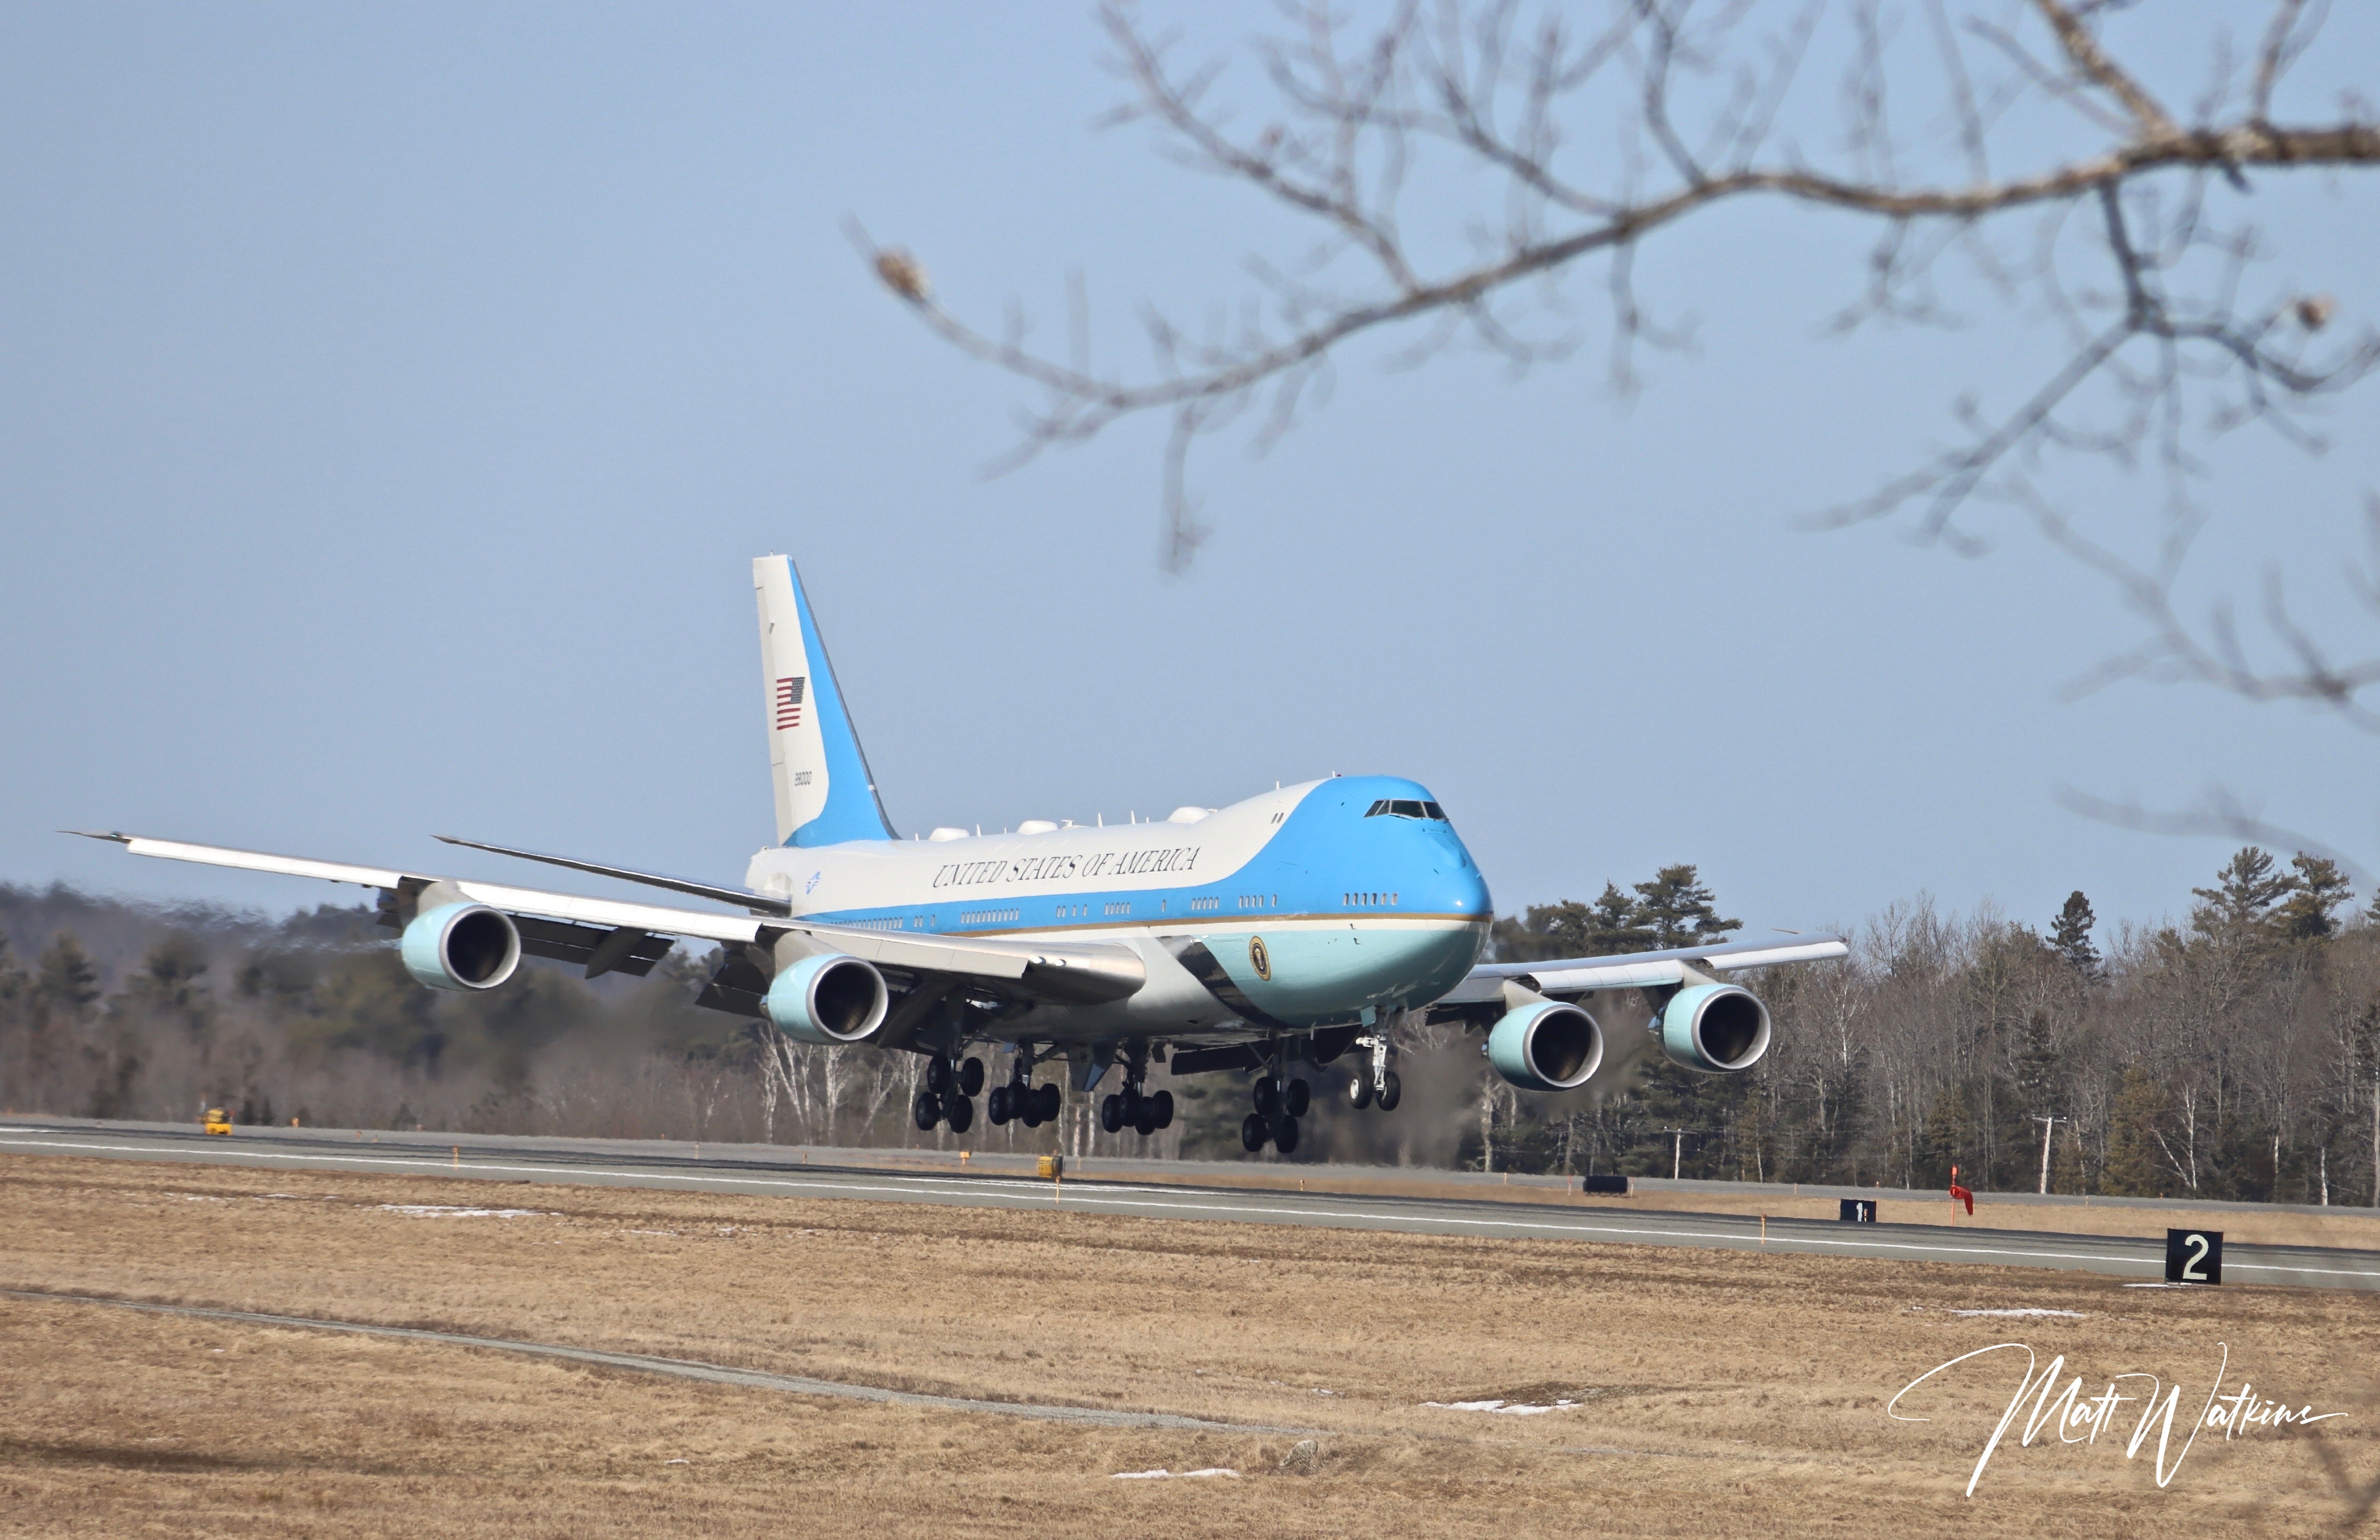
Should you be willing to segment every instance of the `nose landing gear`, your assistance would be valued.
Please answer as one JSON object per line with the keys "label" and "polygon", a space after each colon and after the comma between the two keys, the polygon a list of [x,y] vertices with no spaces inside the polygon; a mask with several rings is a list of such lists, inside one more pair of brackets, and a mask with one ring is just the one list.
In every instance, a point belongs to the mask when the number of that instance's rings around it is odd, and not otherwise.
{"label": "nose landing gear", "polygon": [[1396,1072],[1390,1067],[1395,1057],[1394,1046],[1385,1032],[1358,1037],[1354,1044],[1369,1049],[1369,1064],[1353,1074],[1347,1091],[1349,1106],[1358,1111],[1373,1106],[1385,1112],[1394,1110],[1401,1100],[1401,1081]]}

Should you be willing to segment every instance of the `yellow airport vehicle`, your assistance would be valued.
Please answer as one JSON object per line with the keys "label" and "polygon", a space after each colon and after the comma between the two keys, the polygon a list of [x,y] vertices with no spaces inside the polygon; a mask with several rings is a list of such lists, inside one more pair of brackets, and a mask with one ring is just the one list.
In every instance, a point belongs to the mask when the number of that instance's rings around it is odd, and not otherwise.
{"label": "yellow airport vehicle", "polygon": [[204,1115],[202,1126],[205,1134],[229,1136],[233,1131],[233,1126],[225,1110],[221,1108],[207,1110]]}

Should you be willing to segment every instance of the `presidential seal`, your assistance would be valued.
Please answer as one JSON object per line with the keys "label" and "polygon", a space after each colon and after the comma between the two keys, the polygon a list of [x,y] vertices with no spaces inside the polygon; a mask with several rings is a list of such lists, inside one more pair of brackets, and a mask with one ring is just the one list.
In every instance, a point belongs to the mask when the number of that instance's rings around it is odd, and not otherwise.
{"label": "presidential seal", "polygon": [[1259,979],[1269,982],[1271,977],[1269,952],[1266,945],[1260,937],[1252,937],[1249,943],[1249,957],[1251,964]]}

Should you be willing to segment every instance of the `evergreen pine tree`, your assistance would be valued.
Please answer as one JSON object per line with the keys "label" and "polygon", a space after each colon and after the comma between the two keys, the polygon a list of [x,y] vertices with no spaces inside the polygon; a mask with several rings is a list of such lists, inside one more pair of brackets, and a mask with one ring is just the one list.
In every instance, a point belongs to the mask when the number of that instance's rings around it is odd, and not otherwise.
{"label": "evergreen pine tree", "polygon": [[1633,886],[1638,896],[1632,914],[1635,925],[1650,932],[1653,949],[1685,947],[1720,940],[1743,925],[1742,921],[1718,916],[1713,893],[1699,879],[1697,868],[1690,863],[1661,867],[1652,880]]}
{"label": "evergreen pine tree", "polygon": [[2102,959],[2090,937],[2096,917],[2082,891],[2072,891],[2053,927],[2051,940],[2053,947],[2075,972],[2087,979],[2097,979],[2102,970]]}
{"label": "evergreen pine tree", "polygon": [[1973,1116],[1960,1087],[1947,1085],[1937,1094],[1917,1147],[1918,1183],[1923,1187],[1948,1187],[1953,1166],[1961,1168],[1962,1180],[1972,1182],[1974,1177],[1973,1154],[1975,1142]]}
{"label": "evergreen pine tree", "polygon": [[2334,861],[2300,852],[2293,859],[2291,879],[2294,889],[2276,912],[2275,918],[2284,938],[2293,941],[2321,940],[2334,935],[2338,928],[2334,913],[2350,898],[2350,882]]}
{"label": "evergreen pine tree", "polygon": [[33,992],[37,1007],[54,1017],[81,1018],[102,997],[96,965],[71,934],[61,932],[38,959]]}
{"label": "evergreen pine tree", "polygon": [[2102,1189],[2112,1196],[2165,1196],[2171,1182],[2155,1127],[2166,1110],[2165,1090],[2144,1067],[2136,1063],[2126,1070],[2122,1087],[2110,1112],[2107,1158],[2103,1176]]}
{"label": "evergreen pine tree", "polygon": [[2217,875],[2217,887],[2192,890],[2203,902],[2192,913],[2192,926],[2204,935],[2236,942],[2269,938],[2274,929],[2274,907],[2297,891],[2298,879],[2293,874],[2275,871],[2275,857],[2256,846],[2240,849]]}

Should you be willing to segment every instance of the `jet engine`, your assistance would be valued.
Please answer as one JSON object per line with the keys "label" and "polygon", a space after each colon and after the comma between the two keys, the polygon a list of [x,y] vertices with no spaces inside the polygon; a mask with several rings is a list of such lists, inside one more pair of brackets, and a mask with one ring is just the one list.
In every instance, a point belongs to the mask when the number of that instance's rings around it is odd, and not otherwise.
{"label": "jet engine", "polygon": [[429,988],[464,991],[488,990],[504,983],[514,974],[522,954],[520,936],[513,921],[501,912],[483,904],[457,901],[424,910],[404,928],[399,943],[403,965],[415,979]]}
{"label": "jet engine", "polygon": [[1685,988],[1671,998],[1657,1023],[1663,1050],[1675,1064],[1707,1073],[1741,1072],[1754,1067],[1765,1055],[1771,1041],[1771,1020],[1766,1006],[1748,991],[1734,985],[1706,984]]}
{"label": "jet engine", "polygon": [[785,1035],[799,1041],[826,1047],[867,1041],[882,1025],[888,1011],[889,992],[883,977],[874,965],[857,957],[841,953],[824,953],[801,958],[777,970],[762,1001],[769,1019]]}
{"label": "jet engine", "polygon": [[1585,1084],[1601,1065],[1604,1049],[1602,1035],[1594,1018],[1579,1007],[1550,1000],[1524,1004],[1504,1014],[1490,1031],[1487,1052],[1495,1068],[1512,1084],[1534,1091],[1569,1090]]}

